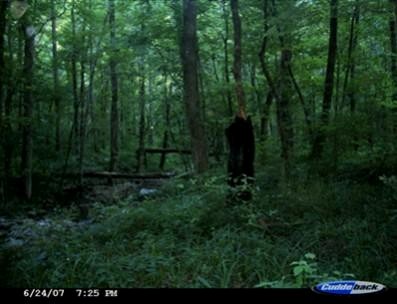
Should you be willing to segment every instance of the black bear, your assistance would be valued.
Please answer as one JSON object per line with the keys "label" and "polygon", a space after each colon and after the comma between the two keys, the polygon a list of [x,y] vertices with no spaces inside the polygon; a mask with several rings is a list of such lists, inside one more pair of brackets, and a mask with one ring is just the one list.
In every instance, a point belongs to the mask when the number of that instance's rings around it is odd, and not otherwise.
{"label": "black bear", "polygon": [[244,201],[252,199],[252,194],[248,187],[253,184],[254,178],[254,169],[255,145],[254,132],[250,116],[246,119],[239,116],[236,116],[234,121],[225,131],[229,146],[228,173],[228,184],[232,187],[242,187],[240,191],[237,192],[237,198]]}

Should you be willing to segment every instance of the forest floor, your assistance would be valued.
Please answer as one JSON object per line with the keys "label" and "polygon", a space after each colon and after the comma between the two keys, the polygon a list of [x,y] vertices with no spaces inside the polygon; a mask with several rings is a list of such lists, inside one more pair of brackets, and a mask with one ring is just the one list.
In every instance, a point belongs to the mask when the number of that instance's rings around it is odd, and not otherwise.
{"label": "forest floor", "polygon": [[[266,173],[257,175],[253,201],[226,205],[226,196],[230,190],[225,185],[225,174],[215,169],[207,175],[199,178],[175,179],[148,189],[160,189],[151,196],[140,196],[137,187],[123,183],[118,185],[121,195],[115,200],[108,201],[108,189],[98,188],[93,192],[86,214],[75,204],[55,208],[49,213],[37,213],[29,217],[19,215],[10,220],[0,217],[0,225],[8,231],[3,233],[0,250],[1,286],[16,287],[268,287],[305,287],[330,279],[352,279],[374,281],[393,287],[397,287],[397,273],[395,269],[397,253],[397,211],[395,207],[395,194],[387,185],[357,182],[348,179],[342,180],[318,179],[306,182],[299,180],[283,186],[276,177],[275,168],[267,168]],[[134,189],[133,193],[124,189]]]}

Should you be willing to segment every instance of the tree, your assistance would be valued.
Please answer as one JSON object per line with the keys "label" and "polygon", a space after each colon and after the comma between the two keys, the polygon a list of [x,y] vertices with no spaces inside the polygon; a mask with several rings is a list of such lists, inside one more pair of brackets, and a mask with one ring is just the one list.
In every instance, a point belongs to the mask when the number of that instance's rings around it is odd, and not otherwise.
{"label": "tree", "polygon": [[75,0],[73,0],[71,10],[71,19],[72,35],[71,68],[73,100],[73,120],[72,131],[71,135],[74,140],[74,144],[73,147],[75,152],[79,152],[80,147],[79,146],[79,107],[80,105],[78,93],[77,63],[78,51],[76,33],[76,17],[75,19],[76,4]]}
{"label": "tree", "polygon": [[330,113],[332,98],[334,83],[334,74],[337,50],[338,13],[338,0],[331,0],[330,5],[330,30],[328,48],[328,57],[327,64],[323,98],[322,111],[320,119],[320,128],[315,136],[313,143],[311,154],[311,159],[319,159],[323,151],[323,145],[326,138],[324,128],[328,125]]}
{"label": "tree", "polygon": [[245,95],[242,82],[242,73],[241,75],[242,67],[242,58],[241,35],[241,21],[239,13],[239,4],[238,0],[231,0],[231,6],[233,23],[234,33],[234,56],[233,73],[235,81],[235,87],[237,99],[238,107],[238,115],[243,118],[246,118],[246,108]]}
{"label": "tree", "polygon": [[109,64],[110,68],[111,88],[112,99],[111,106],[111,120],[110,127],[111,131],[110,150],[110,159],[109,170],[114,171],[116,164],[118,156],[119,151],[118,138],[119,125],[118,102],[118,88],[117,65],[116,59],[115,57],[117,48],[116,45],[116,38],[115,15],[115,0],[109,0],[108,5],[109,22],[110,32],[110,44],[111,54]]}
{"label": "tree", "polygon": [[182,57],[183,75],[184,101],[188,126],[190,131],[192,150],[192,155],[196,173],[202,173],[208,169],[208,155],[206,138],[200,112],[200,101],[198,87],[198,57],[197,34],[197,4],[195,0],[184,0],[183,5],[183,23],[181,53]]}
{"label": "tree", "polygon": [[32,120],[33,116],[33,77],[34,69],[35,39],[35,29],[30,22],[29,13],[26,13],[21,22],[21,29],[24,35],[24,56],[23,79],[23,115],[24,121],[22,131],[22,145],[21,168],[24,184],[24,193],[27,199],[30,199],[32,195],[32,174],[33,140],[33,124]]}
{"label": "tree", "polygon": [[222,8],[225,30],[223,36],[224,60],[224,75],[226,83],[227,88],[226,89],[227,102],[228,108],[228,112],[229,116],[232,116],[233,114],[232,98],[229,86],[230,86],[229,63],[229,53],[228,49],[229,31],[229,13],[226,4],[227,0],[222,0]]}
{"label": "tree", "polygon": [[342,100],[342,108],[345,104],[346,97],[349,97],[350,101],[350,110],[352,113],[355,111],[356,105],[355,99],[355,95],[352,88],[348,88],[349,81],[350,79],[350,86],[353,81],[355,74],[355,60],[354,56],[355,50],[357,46],[357,28],[359,21],[359,6],[357,2],[354,7],[353,12],[351,18],[349,34],[349,41],[346,67],[344,81],[343,85]]}
{"label": "tree", "polygon": [[57,38],[57,23],[56,8],[56,4],[55,0],[51,0],[51,16],[52,50],[52,62],[53,84],[53,98],[54,100],[56,117],[55,122],[55,148],[58,153],[61,147],[60,140],[61,134],[60,136],[61,114],[60,102],[59,87],[59,72],[58,61]]}
{"label": "tree", "polygon": [[0,130],[1,128],[1,124],[3,105],[3,98],[4,92],[3,94],[5,69],[4,52],[4,40],[6,25],[6,10],[8,3],[7,1],[1,1],[0,4]]}
{"label": "tree", "polygon": [[292,55],[291,51],[287,50],[283,50],[281,53],[280,66],[280,79],[278,87],[280,99],[277,102],[277,117],[281,142],[281,156],[284,162],[283,177],[287,179],[290,177],[291,156],[293,152],[294,136],[292,124],[292,120],[290,110],[290,101],[289,103],[290,96],[289,92],[290,88],[289,78],[288,72]]}

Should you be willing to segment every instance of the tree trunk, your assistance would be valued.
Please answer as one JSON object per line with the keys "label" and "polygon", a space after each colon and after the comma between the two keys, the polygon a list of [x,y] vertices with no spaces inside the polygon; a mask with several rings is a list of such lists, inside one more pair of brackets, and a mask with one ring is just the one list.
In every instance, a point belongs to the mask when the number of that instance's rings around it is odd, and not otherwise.
{"label": "tree trunk", "polygon": [[235,85],[238,107],[238,115],[245,119],[246,117],[246,107],[245,96],[243,87],[242,82],[242,58],[241,35],[241,21],[239,13],[239,4],[238,0],[231,0],[231,6],[233,22],[234,34],[234,58],[233,73],[235,81]]}
{"label": "tree trunk", "polygon": [[22,130],[22,149],[21,166],[24,183],[24,194],[27,199],[30,199],[32,195],[32,150],[33,146],[32,135],[32,123],[33,101],[32,93],[34,65],[34,51],[35,29],[30,23],[26,14],[22,23],[22,28],[24,35],[24,56],[23,79],[24,88],[23,111],[24,124]]}
{"label": "tree trunk", "polygon": [[4,87],[6,71],[5,72],[4,50],[4,41],[6,25],[6,10],[8,3],[7,1],[0,1],[0,133],[2,130],[2,120],[3,110],[4,106],[3,105]]}
{"label": "tree trunk", "polygon": [[324,128],[328,125],[329,119],[330,110],[332,101],[332,96],[334,84],[334,74],[336,58],[337,48],[337,41],[338,19],[337,15],[338,13],[338,0],[331,0],[330,5],[330,30],[328,52],[328,56],[326,74],[324,89],[323,101],[322,110],[320,121],[320,127],[315,136],[313,143],[311,154],[311,159],[318,159],[321,157],[323,150],[323,146],[326,139],[326,136],[324,132]]}
{"label": "tree trunk", "polygon": [[293,151],[294,135],[293,133],[292,120],[289,107],[289,101],[290,97],[289,90],[289,81],[288,77],[290,61],[291,61],[292,55],[291,51],[287,50],[283,50],[281,54],[280,71],[280,81],[279,85],[280,99],[277,103],[277,116],[280,139],[281,139],[281,156],[284,163],[283,178],[288,179],[290,175],[291,162],[291,158]]}
{"label": "tree trunk", "polygon": [[198,86],[198,57],[197,34],[196,24],[197,22],[197,4],[195,0],[184,0],[183,4],[183,20],[182,49],[181,53],[182,58],[184,89],[184,100],[186,111],[187,122],[191,137],[192,155],[196,173],[202,173],[208,169],[208,157],[206,137],[200,113],[200,102]]}
{"label": "tree trunk", "polygon": [[[170,123],[170,117],[171,105],[169,99],[171,95],[171,88],[172,84],[169,85],[169,89],[168,90],[167,83],[167,75],[165,78],[165,87],[164,89],[165,93],[164,97],[165,109],[164,117],[165,125],[165,129],[163,139],[163,149],[167,149],[168,148],[169,136],[169,131],[171,126]],[[166,153],[162,153],[160,158],[160,162],[159,166],[160,170],[164,170],[164,168],[166,160]]]}
{"label": "tree trunk", "polygon": [[396,9],[397,11],[397,0],[390,0],[391,8],[391,14],[389,22],[391,51],[391,73],[393,84],[393,100],[397,100],[397,47],[396,34],[397,36],[396,29],[396,16],[394,13]]}
{"label": "tree trunk", "polygon": [[[393,84],[393,90],[392,99],[395,104],[397,101],[397,43],[396,39],[397,31],[396,27],[397,17],[397,0],[390,0],[391,10],[391,14],[389,23],[390,31],[391,54],[391,73]],[[393,118],[392,116],[393,124],[393,133],[397,135],[397,121],[396,117],[397,111],[394,107],[392,110]]]}
{"label": "tree trunk", "polygon": [[262,142],[266,142],[267,139],[269,135],[269,123],[270,109],[273,102],[274,96],[272,91],[269,91],[267,95],[266,100],[261,117],[260,134]]}
{"label": "tree trunk", "polygon": [[146,126],[145,117],[145,106],[146,102],[145,97],[146,99],[145,92],[145,73],[144,62],[142,62],[141,68],[140,70],[142,74],[141,78],[139,98],[139,116],[140,114],[139,123],[139,145],[137,157],[137,173],[141,172],[144,166],[145,156],[144,149],[145,151],[145,124]]}
{"label": "tree trunk", "polygon": [[342,99],[342,109],[345,105],[346,97],[349,97],[350,101],[350,109],[352,113],[355,111],[355,97],[353,89],[348,86],[350,79],[350,86],[354,78],[355,66],[354,54],[357,43],[357,31],[356,27],[358,26],[359,18],[359,7],[357,3],[356,3],[351,19],[350,27],[349,40],[347,59],[346,67],[343,86]]}
{"label": "tree trunk", "polygon": [[[266,34],[269,29],[267,18],[268,18],[268,0],[263,0],[263,20],[264,32],[260,51],[259,51],[258,55],[262,72],[265,77],[269,87],[269,90],[267,94],[266,102],[263,109],[261,120],[261,137],[263,141],[267,140],[270,109],[274,98],[278,104],[280,101],[280,95],[277,87],[274,80],[271,75],[267,67],[265,58],[267,49],[267,42],[268,42]],[[276,60],[278,62],[277,57]]]}
{"label": "tree trunk", "polygon": [[226,94],[227,98],[228,112],[230,117],[233,116],[232,96],[230,90],[230,85],[229,64],[228,39],[229,35],[229,14],[227,10],[226,0],[222,0],[222,5],[223,15],[225,27],[225,32],[223,37],[224,59],[224,73],[226,84]]}
{"label": "tree trunk", "polygon": [[73,149],[75,153],[78,153],[80,148],[79,145],[79,99],[78,95],[77,64],[77,57],[78,53],[76,37],[76,31],[75,8],[75,1],[73,0],[72,5],[71,12],[72,34],[72,46],[71,65],[72,81],[73,103],[73,107],[74,111],[73,116],[73,125],[72,138],[74,139],[73,143]]}
{"label": "tree trunk", "polygon": [[58,62],[57,39],[57,35],[56,12],[56,1],[52,0],[51,5],[51,17],[52,39],[52,61],[53,83],[53,97],[55,105],[56,120],[55,123],[55,150],[59,153],[61,147],[60,140],[61,109],[60,106],[59,82]]}
{"label": "tree trunk", "polygon": [[293,85],[297,94],[304,113],[305,122],[306,124],[309,136],[310,142],[312,142],[313,138],[312,120],[311,117],[310,111],[303,96],[302,92],[296,80],[292,70],[291,65],[292,64],[288,63],[287,69]]}
{"label": "tree trunk", "polygon": [[[86,101],[85,90],[85,72],[86,54],[84,50],[85,48],[85,36],[82,43],[83,47],[83,51],[81,52],[80,65],[80,89],[79,104],[80,102],[79,111],[79,122],[80,122],[78,130],[79,130],[79,151],[78,162],[80,177],[79,182],[81,186],[83,183],[84,158],[85,144],[85,129],[86,125],[85,116]],[[83,26],[83,33],[85,30],[85,26]]]}
{"label": "tree trunk", "polygon": [[[5,75],[7,74],[5,69],[4,52],[4,40],[6,25],[6,10],[8,2],[6,1],[0,1],[0,145],[2,148],[4,155],[0,154],[0,160],[2,156],[2,160],[4,161],[1,165],[2,167],[4,163],[4,171],[0,175],[0,202],[7,200],[5,192],[7,188],[6,181],[8,177],[6,171],[6,167],[9,166],[6,160],[6,148],[9,144],[6,138],[7,135],[6,126],[3,127],[3,111],[4,107],[3,104],[3,100],[5,88]],[[6,121],[7,124],[7,118]]]}
{"label": "tree trunk", "polygon": [[110,149],[110,159],[109,170],[112,171],[115,169],[119,151],[118,142],[119,121],[118,106],[118,87],[117,66],[117,62],[115,57],[117,49],[116,44],[115,12],[115,5],[114,0],[109,0],[109,15],[110,37],[111,54],[109,63],[110,67],[111,87],[112,96],[111,111],[111,123],[110,128],[111,132]]}
{"label": "tree trunk", "polygon": [[[14,79],[15,71],[14,73],[13,54],[11,28],[12,27],[8,27],[8,54],[9,54],[7,59],[8,63],[8,67],[4,73],[7,84],[6,83],[7,92],[6,97],[4,101],[4,119],[5,117],[4,126],[4,166],[5,182],[5,186],[7,186],[7,181],[11,175],[12,160],[14,148],[13,139],[13,131],[11,121],[12,103],[16,88]],[[5,83],[2,84],[5,85]]]}

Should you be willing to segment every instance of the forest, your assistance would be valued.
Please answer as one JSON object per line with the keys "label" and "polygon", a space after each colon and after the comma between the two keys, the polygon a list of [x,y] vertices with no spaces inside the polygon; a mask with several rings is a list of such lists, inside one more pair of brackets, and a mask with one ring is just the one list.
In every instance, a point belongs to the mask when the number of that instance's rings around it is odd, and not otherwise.
{"label": "forest", "polygon": [[0,287],[139,288],[302,288],[333,280],[372,281],[397,288],[397,142],[397,0],[37,0],[0,0]]}

